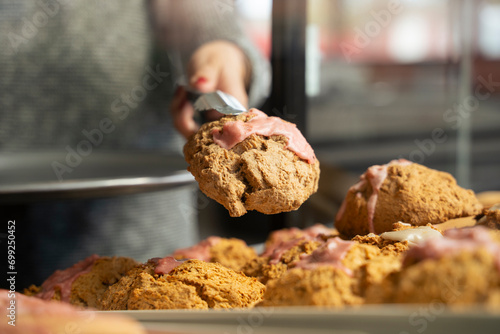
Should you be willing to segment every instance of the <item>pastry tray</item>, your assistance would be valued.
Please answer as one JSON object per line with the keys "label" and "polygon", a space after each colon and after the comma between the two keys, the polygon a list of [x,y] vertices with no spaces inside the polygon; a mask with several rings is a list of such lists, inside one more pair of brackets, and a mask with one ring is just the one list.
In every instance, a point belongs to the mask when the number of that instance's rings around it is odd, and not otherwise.
{"label": "pastry tray", "polygon": [[449,333],[500,333],[500,313],[494,313],[479,307],[453,310],[436,301],[436,303],[416,305],[371,305],[341,309],[335,308],[300,307],[279,307],[244,309],[218,310],[181,310],[103,311],[103,313],[121,314],[134,318],[142,323],[149,333],[194,333],[255,334],[306,333],[310,334],[323,333],[356,334],[368,333],[379,334],[395,333],[400,334],[414,333],[418,334]]}
{"label": "pastry tray", "polygon": [[[5,152],[0,154],[0,203],[23,203],[32,201],[74,198],[82,199],[140,193],[149,191],[162,190],[195,183],[194,177],[186,170],[187,164],[182,156],[175,154],[167,154],[159,152],[142,152],[138,151],[128,152],[97,151],[84,157],[76,165],[75,161],[68,170],[66,151],[44,151],[11,153]],[[58,177],[54,166],[57,162],[60,169]]]}

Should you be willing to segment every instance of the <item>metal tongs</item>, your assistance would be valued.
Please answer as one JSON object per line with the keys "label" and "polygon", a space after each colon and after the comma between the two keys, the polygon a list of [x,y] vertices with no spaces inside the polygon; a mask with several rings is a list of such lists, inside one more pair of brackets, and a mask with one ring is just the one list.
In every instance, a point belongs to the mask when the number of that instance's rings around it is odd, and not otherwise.
{"label": "metal tongs", "polygon": [[225,115],[237,115],[247,111],[247,109],[233,96],[227,93],[217,90],[215,92],[207,93],[203,93],[194,89],[185,87],[188,100],[192,103],[195,110],[195,119],[201,123],[206,122],[204,112],[208,110],[215,110]]}

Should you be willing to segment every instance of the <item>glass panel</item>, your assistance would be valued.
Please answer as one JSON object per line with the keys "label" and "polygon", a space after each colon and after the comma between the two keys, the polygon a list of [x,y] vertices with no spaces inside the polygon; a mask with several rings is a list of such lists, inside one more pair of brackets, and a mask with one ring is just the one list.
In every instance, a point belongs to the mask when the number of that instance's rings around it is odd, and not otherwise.
{"label": "glass panel", "polygon": [[237,1],[235,4],[245,30],[252,39],[255,44],[268,59],[270,57],[271,49],[271,22],[272,0],[253,0],[251,1]]}
{"label": "glass panel", "polygon": [[[401,157],[460,176],[460,183],[477,191],[500,189],[500,41],[500,3],[496,1],[411,1],[407,0],[393,1],[369,0],[356,1],[340,0],[308,0],[307,55],[308,133],[324,167],[333,166],[357,175],[372,164],[381,164]],[[461,158],[470,169],[461,170],[457,163]],[[472,57],[468,73],[467,57],[468,53]],[[470,133],[466,128],[470,121]]]}

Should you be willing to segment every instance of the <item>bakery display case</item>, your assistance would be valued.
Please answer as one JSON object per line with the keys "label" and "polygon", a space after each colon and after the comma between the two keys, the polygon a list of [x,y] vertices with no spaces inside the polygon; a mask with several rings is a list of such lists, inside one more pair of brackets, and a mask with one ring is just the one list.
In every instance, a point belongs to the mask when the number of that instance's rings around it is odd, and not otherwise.
{"label": "bakery display case", "polygon": [[[183,151],[135,150],[96,150],[87,156],[82,140],[75,150],[0,153],[0,205],[10,225],[16,225],[17,250],[18,291],[1,290],[19,295],[19,314],[26,319],[20,330],[42,327],[81,333],[289,333],[497,333],[500,326],[500,44],[500,1],[449,0],[431,1],[391,0],[268,0],[215,1],[218,13],[235,15],[272,67],[272,81],[268,97],[260,108],[205,124],[186,141]],[[141,144],[154,142],[165,133],[162,125],[138,137]],[[8,293],[0,294],[0,306],[7,310],[12,298]],[[64,240],[67,254],[52,246],[57,237]],[[161,97],[147,106],[154,109],[165,102]],[[34,264],[50,264],[41,271],[33,270]],[[78,146],[85,159],[75,161]],[[256,122],[267,131],[251,129]],[[86,244],[71,235],[85,236]],[[34,255],[29,252],[37,246],[41,251]]]}
{"label": "bakery display case", "polygon": [[424,2],[402,1],[392,2],[372,0],[359,2],[310,0],[306,1],[273,1],[272,14],[272,43],[270,57],[273,64],[273,88],[267,112],[297,123],[303,129],[322,163],[322,179],[320,183],[320,194],[309,203],[325,220],[334,215],[336,208],[331,207],[332,200],[338,205],[347,189],[339,190],[348,179],[361,173],[368,165],[385,163],[395,158],[403,158],[450,173],[456,177],[459,184],[478,193],[500,189],[498,178],[500,167],[498,147],[500,91],[498,86],[500,62],[499,43],[494,37],[498,32],[499,4],[495,1],[450,1]]}

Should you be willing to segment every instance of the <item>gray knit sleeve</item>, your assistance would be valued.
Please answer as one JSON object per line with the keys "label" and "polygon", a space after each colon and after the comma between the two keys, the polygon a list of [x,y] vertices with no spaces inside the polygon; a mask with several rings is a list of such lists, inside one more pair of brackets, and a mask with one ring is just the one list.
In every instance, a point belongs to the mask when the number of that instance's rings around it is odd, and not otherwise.
{"label": "gray knit sleeve", "polygon": [[227,40],[233,42],[243,50],[247,57],[251,66],[251,81],[249,89],[249,106],[254,107],[259,105],[269,93],[271,77],[269,63],[244,32],[241,26],[241,20],[238,16],[234,1],[230,0],[177,0],[159,1],[151,0],[150,7],[153,25],[159,44],[171,53],[177,55],[180,69],[185,69],[191,55],[198,47],[207,42],[219,39]]}

